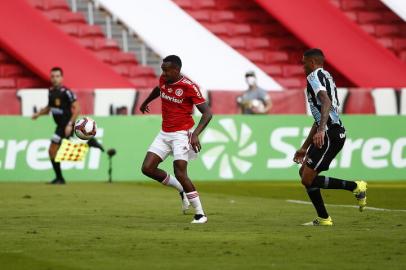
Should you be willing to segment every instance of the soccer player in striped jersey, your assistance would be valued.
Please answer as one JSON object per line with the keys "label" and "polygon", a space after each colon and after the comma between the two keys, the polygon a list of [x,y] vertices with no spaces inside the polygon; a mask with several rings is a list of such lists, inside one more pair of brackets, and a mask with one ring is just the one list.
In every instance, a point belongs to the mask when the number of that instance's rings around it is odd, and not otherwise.
{"label": "soccer player in striped jersey", "polygon": [[346,132],[338,112],[339,102],[337,96],[337,91],[335,83],[330,73],[323,69],[324,59],[324,53],[319,49],[310,49],[305,52],[303,56],[303,64],[305,73],[307,77],[307,99],[313,116],[315,121],[309,133],[307,138],[299,150],[297,150],[294,157],[294,161],[302,165],[299,172],[302,183],[305,187],[312,203],[316,210],[318,217],[313,221],[302,225],[333,225],[333,222],[326,209],[321,194],[320,189],[340,189],[347,190],[353,193],[358,201],[359,209],[362,212],[366,204],[366,196],[367,184],[363,181],[349,181],[321,175],[318,175],[323,171],[327,171],[332,161],[341,150],[344,145],[346,137]]}

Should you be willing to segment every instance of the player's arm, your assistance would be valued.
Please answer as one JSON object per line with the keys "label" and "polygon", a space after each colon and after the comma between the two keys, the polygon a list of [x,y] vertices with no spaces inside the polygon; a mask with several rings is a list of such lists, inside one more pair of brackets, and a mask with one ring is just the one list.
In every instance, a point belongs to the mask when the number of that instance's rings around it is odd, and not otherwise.
{"label": "player's arm", "polygon": [[42,115],[46,115],[49,114],[50,110],[50,107],[48,106],[46,106],[36,113],[35,112],[32,116],[32,119],[35,120],[40,116]]}
{"label": "player's arm", "polygon": [[200,151],[201,149],[201,145],[198,137],[201,133],[206,127],[211,120],[212,118],[212,114],[211,110],[206,102],[204,102],[204,103],[196,105],[197,108],[202,114],[201,118],[196,128],[192,134],[190,139],[190,143],[193,149],[196,153]]}
{"label": "player's arm", "polygon": [[316,146],[320,148],[322,147],[324,143],[324,139],[327,123],[328,122],[330,109],[332,104],[330,99],[328,96],[326,91],[319,91],[317,95],[321,103],[321,116],[320,123],[317,129],[317,131],[313,137],[313,142]]}
{"label": "player's arm", "polygon": [[68,123],[65,128],[65,134],[68,138],[70,136],[72,132],[73,124],[76,120],[80,113],[80,103],[79,105],[78,101],[74,100],[71,105],[71,109],[72,115]]}
{"label": "player's arm", "polygon": [[294,162],[298,163],[299,164],[303,163],[303,161],[307,152],[307,150],[312,143],[313,141],[313,137],[316,133],[317,129],[317,125],[318,124],[314,123],[306,139],[303,143],[300,149],[297,150],[294,156]]}
{"label": "player's arm", "polygon": [[160,88],[157,86],[152,90],[150,94],[144,101],[141,105],[140,107],[140,111],[144,114],[145,113],[149,113],[150,111],[148,104],[160,96]]}

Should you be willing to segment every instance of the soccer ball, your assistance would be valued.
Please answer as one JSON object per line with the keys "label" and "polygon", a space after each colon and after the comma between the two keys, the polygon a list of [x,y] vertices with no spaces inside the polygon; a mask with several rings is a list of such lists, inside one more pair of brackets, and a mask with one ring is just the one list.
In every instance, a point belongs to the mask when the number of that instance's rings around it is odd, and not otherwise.
{"label": "soccer ball", "polygon": [[255,100],[252,100],[250,104],[250,108],[256,113],[264,113],[265,111],[265,106],[262,100],[257,99],[253,99]]}
{"label": "soccer ball", "polygon": [[77,137],[84,140],[88,140],[92,138],[96,135],[97,129],[96,122],[92,119],[88,117],[84,117],[84,118],[77,120],[74,127],[74,131]]}

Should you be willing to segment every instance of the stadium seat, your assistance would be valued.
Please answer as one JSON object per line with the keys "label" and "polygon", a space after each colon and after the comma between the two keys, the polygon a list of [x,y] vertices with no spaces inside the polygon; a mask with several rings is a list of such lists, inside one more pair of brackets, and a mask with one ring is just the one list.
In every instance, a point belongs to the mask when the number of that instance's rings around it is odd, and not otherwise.
{"label": "stadium seat", "polygon": [[24,116],[32,116],[33,114],[46,106],[48,102],[48,90],[46,89],[21,89],[17,91],[17,95],[21,101],[21,114]]}
{"label": "stadium seat", "polygon": [[[138,91],[138,92],[135,105],[134,107],[133,114],[142,114],[139,109],[143,101],[147,98],[150,93],[151,90],[146,90],[142,91]],[[151,102],[149,106],[150,108],[150,114],[160,114],[161,112],[161,100],[159,99],[157,99],[152,102]]]}
{"label": "stadium seat", "polygon": [[[276,20],[267,13],[253,1],[235,0],[193,1],[173,0],[177,4],[197,20],[210,31],[239,52],[244,56],[261,68],[268,74],[272,76],[278,73],[279,77],[273,77],[279,83],[286,88],[297,88],[305,85],[305,80],[297,78],[297,75],[300,68],[299,62],[301,55],[305,48],[305,45],[293,36]],[[292,55],[298,58],[288,57]],[[303,72],[299,75],[303,78]],[[209,17],[207,14],[211,14],[209,22]]]}
{"label": "stadium seat", "polygon": [[375,112],[374,104],[370,89],[350,88],[346,99],[345,98],[345,103],[343,105],[343,112],[347,114],[374,114]]}
{"label": "stadium seat", "polygon": [[343,113],[344,109],[344,105],[345,105],[349,90],[346,88],[337,88],[337,94],[338,100],[340,104],[339,107],[339,112],[342,113]]}
{"label": "stadium seat", "polygon": [[402,115],[406,115],[406,88],[404,88],[400,90],[400,114]]}
{"label": "stadium seat", "polygon": [[211,109],[214,114],[239,114],[240,112],[239,106],[237,104],[237,97],[241,95],[243,93],[239,91],[210,91],[208,94],[208,98]]}
{"label": "stadium seat", "polygon": [[94,89],[94,115],[101,116],[108,116],[115,113],[116,109],[121,107],[125,107],[128,114],[130,114],[135,104],[137,92],[135,89]]}
{"label": "stadium seat", "polygon": [[0,78],[0,89],[5,88],[14,88],[16,87],[16,83],[14,79],[10,78]]}
{"label": "stadium seat", "polygon": [[380,88],[372,90],[372,95],[374,102],[376,113],[378,115],[397,115],[398,113],[398,108],[396,94],[395,90],[392,88]]}
{"label": "stadium seat", "polygon": [[24,73],[24,69],[20,66],[13,64],[3,64],[1,65],[0,66],[0,77],[10,77],[22,75]]}
{"label": "stadium seat", "polygon": [[[99,60],[111,66],[112,69],[123,76],[131,78],[131,81],[136,83],[135,87],[150,87],[156,84],[156,76],[151,69],[141,67],[137,70],[138,64],[135,54],[127,53],[122,51],[115,40],[106,38],[100,26],[88,24],[82,14],[78,12],[71,12],[66,0],[30,0],[30,3],[41,11],[48,19],[57,24],[62,31],[71,36],[80,44],[85,48],[91,50]],[[202,6],[211,6],[210,1],[201,1],[197,3]],[[24,85],[29,85],[35,83],[22,80],[19,84]],[[190,4],[191,2],[185,1],[186,5]],[[151,83],[154,78],[154,84]]]}

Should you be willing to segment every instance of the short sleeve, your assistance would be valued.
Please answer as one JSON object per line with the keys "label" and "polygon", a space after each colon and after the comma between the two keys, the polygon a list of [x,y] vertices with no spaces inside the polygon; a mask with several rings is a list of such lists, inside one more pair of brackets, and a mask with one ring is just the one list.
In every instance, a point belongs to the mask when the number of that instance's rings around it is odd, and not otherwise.
{"label": "short sleeve", "polygon": [[260,89],[259,94],[259,99],[260,99],[266,102],[267,101],[270,99],[266,90]]}
{"label": "short sleeve", "polygon": [[319,70],[317,70],[313,72],[307,77],[307,79],[311,86],[311,87],[317,97],[318,92],[321,91],[326,91],[326,88],[323,81],[324,81],[324,77],[323,73]]}
{"label": "short sleeve", "polygon": [[72,90],[66,89],[66,95],[68,99],[69,102],[72,103],[77,100],[77,99],[76,95],[71,91]]}
{"label": "short sleeve", "polygon": [[196,105],[202,104],[206,102],[205,98],[203,97],[201,92],[199,88],[196,84],[192,84],[190,90],[190,96],[193,104]]}

